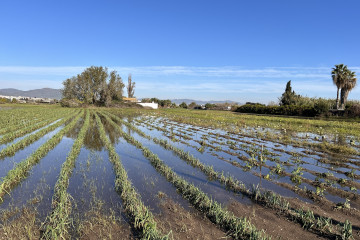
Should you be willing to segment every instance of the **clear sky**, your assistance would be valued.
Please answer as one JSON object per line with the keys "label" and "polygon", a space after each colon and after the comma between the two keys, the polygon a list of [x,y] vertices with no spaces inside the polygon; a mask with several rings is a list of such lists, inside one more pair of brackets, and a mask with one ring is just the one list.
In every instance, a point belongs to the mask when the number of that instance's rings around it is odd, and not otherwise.
{"label": "clear sky", "polygon": [[[177,1],[173,0],[83,1],[44,1],[36,0],[32,1],[2,0],[0,4],[0,88],[16,88],[24,90],[47,87],[61,88],[63,80],[79,73],[89,66],[106,66],[110,69],[116,69],[126,83],[128,73],[132,73],[133,79],[136,83],[135,95],[139,97],[178,98],[189,98],[201,100],[212,100],[257,101],[266,103],[279,97],[284,90],[287,81],[292,80],[293,89],[298,93],[312,97],[336,97],[336,88],[332,83],[330,71],[335,64],[344,63],[352,70],[360,73],[360,45],[359,17],[360,1],[356,0],[335,1],[329,0],[265,0],[261,1],[219,0],[187,0]],[[358,87],[349,94],[349,99],[360,99],[360,88]]]}

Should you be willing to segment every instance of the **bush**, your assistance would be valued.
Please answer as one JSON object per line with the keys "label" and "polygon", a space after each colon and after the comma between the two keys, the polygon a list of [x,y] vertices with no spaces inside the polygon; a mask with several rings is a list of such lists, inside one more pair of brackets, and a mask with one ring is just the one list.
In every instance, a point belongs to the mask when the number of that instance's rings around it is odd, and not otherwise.
{"label": "bush", "polygon": [[69,99],[63,98],[62,100],[61,98],[60,105],[63,107],[68,107],[73,108],[80,107],[82,106],[82,102],[76,99]]}
{"label": "bush", "polygon": [[234,111],[238,112],[249,113],[264,114],[281,115],[300,116],[304,116],[311,117],[315,116],[319,114],[315,107],[307,106],[288,105],[276,106],[267,106],[259,104],[246,104],[239,107]]}
{"label": "bush", "polygon": [[6,98],[0,98],[0,104],[8,103],[10,101]]}
{"label": "bush", "polygon": [[345,116],[350,117],[360,117],[360,104],[354,104],[352,105],[348,108],[345,110]]}
{"label": "bush", "polygon": [[316,100],[314,104],[314,108],[315,108],[318,115],[320,115],[328,113],[330,108],[332,107],[332,105],[330,101],[320,98]]}

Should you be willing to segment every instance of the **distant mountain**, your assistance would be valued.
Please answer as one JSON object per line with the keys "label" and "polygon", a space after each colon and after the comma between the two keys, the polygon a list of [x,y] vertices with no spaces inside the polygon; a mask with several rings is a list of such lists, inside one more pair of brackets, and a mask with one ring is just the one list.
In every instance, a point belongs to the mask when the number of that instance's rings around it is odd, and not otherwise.
{"label": "distant mountain", "polygon": [[6,88],[8,89],[0,89],[0,95],[9,96],[18,96],[31,97],[44,98],[61,99],[62,95],[60,89],[56,89],[48,88],[37,89],[25,91],[20,90],[11,88]]}
{"label": "distant mountain", "polygon": [[178,104],[182,104],[180,103],[185,102],[187,104],[191,104],[189,103],[194,102],[199,105],[202,105],[207,103],[218,104],[226,103],[237,104],[237,102],[229,100],[219,101],[210,100],[210,101],[195,100],[191,99],[171,99],[171,102]]}

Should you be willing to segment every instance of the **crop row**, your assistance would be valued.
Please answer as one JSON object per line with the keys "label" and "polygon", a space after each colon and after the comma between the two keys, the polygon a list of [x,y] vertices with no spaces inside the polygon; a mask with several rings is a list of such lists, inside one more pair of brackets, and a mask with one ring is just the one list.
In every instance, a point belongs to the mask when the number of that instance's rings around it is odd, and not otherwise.
{"label": "crop row", "polygon": [[[235,132],[230,130],[229,129],[229,134],[237,135],[240,138],[247,137],[266,141],[270,141],[274,143],[279,143],[284,144],[282,143],[290,144],[297,147],[306,147],[314,149],[318,151],[325,152],[333,154],[335,153],[348,154],[358,155],[358,151],[352,147],[342,144],[343,145],[329,143],[328,141],[314,142],[302,141],[294,139],[294,138],[286,133],[286,128],[281,129],[280,133],[276,133],[272,130],[265,129],[263,132],[258,125],[255,129],[251,129],[248,131],[244,131],[242,128]],[[159,121],[153,121],[156,125]],[[196,129],[197,133],[201,129]],[[170,124],[167,122],[165,122],[165,124]],[[169,123],[172,125],[175,123]]]}
{"label": "crop row", "polygon": [[[330,218],[318,217],[313,217],[314,215],[312,211],[304,211],[301,209],[294,209],[289,206],[289,202],[279,195],[273,192],[269,191],[262,193],[260,191],[257,187],[253,187],[253,189],[246,189],[245,184],[236,179],[231,176],[224,176],[223,172],[218,172],[214,170],[212,166],[203,164],[200,160],[189,153],[182,150],[170,144],[166,140],[162,140],[155,138],[151,138],[151,137],[127,122],[113,115],[111,115],[116,121],[121,123],[136,132],[141,136],[150,140],[151,139],[156,143],[162,146],[166,149],[171,150],[183,160],[192,166],[199,169],[207,176],[211,179],[216,179],[228,189],[229,189],[236,193],[242,193],[261,205],[280,211],[285,216],[289,219],[300,223],[305,228],[314,230],[319,233],[324,235],[333,234],[335,227],[331,224],[332,220]],[[343,230],[339,230],[340,233]],[[343,225],[347,227],[344,223]]]}
{"label": "crop row", "polygon": [[67,228],[71,222],[70,218],[71,208],[71,197],[67,190],[69,183],[70,176],[72,175],[73,169],[75,165],[75,162],[79,154],[85,138],[85,136],[90,124],[90,112],[91,111],[87,110],[84,122],[81,128],[77,138],[74,143],[70,152],[62,166],[60,174],[54,188],[54,192],[52,200],[52,211],[50,216],[48,216],[45,224],[44,239],[65,239],[69,237]]}
{"label": "crop row", "polygon": [[141,200],[140,196],[132,185],[127,176],[127,173],[122,164],[118,154],[116,152],[114,147],[107,136],[103,125],[101,122],[100,117],[96,114],[95,116],[98,127],[100,133],[100,137],[102,141],[105,145],[109,153],[109,159],[113,165],[113,168],[116,176],[115,185],[116,190],[119,192],[123,201],[123,206],[128,215],[133,226],[140,234],[142,239],[167,239],[167,236],[162,236],[158,230],[157,231],[156,223],[152,214],[149,209],[145,206]]}
{"label": "crop row", "polygon": [[28,158],[17,164],[15,166],[12,170],[10,170],[0,183],[0,202],[2,202],[2,197],[6,194],[10,192],[12,188],[26,178],[29,172],[35,164],[36,164],[52,149],[61,141],[64,135],[74,127],[82,115],[83,114],[78,114],[70,123],[63,128],[56,134],[52,138],[42,145],[28,157]]}
{"label": "crop row", "polygon": [[13,140],[18,137],[20,137],[28,133],[32,132],[49,124],[53,122],[60,117],[59,114],[55,114],[52,116],[48,116],[48,118],[44,121],[37,124],[34,124],[27,127],[14,132],[11,132],[4,135],[0,138],[0,144],[3,144]]}
{"label": "crop row", "polygon": [[159,173],[166,177],[166,179],[174,185],[178,191],[186,199],[197,209],[202,212],[214,223],[218,225],[232,237],[235,239],[241,239],[245,238],[250,239],[268,239],[264,232],[260,231],[245,218],[239,218],[235,216],[230,212],[226,210],[217,202],[210,199],[208,195],[192,184],[180,177],[170,168],[155,154],[145,147],[131,136],[125,133],[107,114],[102,114],[121,135],[125,140],[142,150],[143,154],[150,162]]}
{"label": "crop row", "polygon": [[[233,156],[236,156],[243,161],[247,162],[247,166],[241,166],[238,162],[234,161],[230,161],[223,158],[214,153],[212,155],[216,156],[220,159],[228,162],[235,166],[243,169],[246,171],[250,170],[254,166],[258,166],[260,165],[269,169],[273,172],[278,173],[282,176],[289,176],[294,183],[298,185],[305,182],[314,186],[317,190],[316,195],[322,196],[325,189],[330,192],[337,195],[355,200],[357,199],[356,193],[348,192],[338,188],[332,187],[330,183],[334,181],[339,183],[344,184],[344,180],[331,176],[327,176],[333,180],[328,180],[329,184],[321,183],[317,181],[312,181],[301,176],[303,171],[306,171],[315,176],[320,176],[324,175],[304,168],[296,168],[290,173],[285,172],[284,168],[280,166],[275,167],[271,167],[265,164],[267,159],[262,153],[263,152],[270,152],[251,148],[251,150],[244,149],[252,158],[247,158],[246,156],[240,155],[234,151],[230,152],[220,148],[220,150]],[[211,146],[203,142],[205,141],[193,140],[201,145],[200,149],[191,145],[187,142],[181,142],[189,146],[191,146],[200,151],[206,146]],[[353,187],[359,185],[355,182],[346,181],[345,184],[350,186],[353,190]],[[165,132],[170,132],[166,129],[162,128],[158,126],[150,125],[160,131]],[[270,176],[265,174],[264,178],[270,181]],[[171,140],[178,141],[178,140],[174,138],[174,135],[172,135]],[[232,145],[230,148],[240,150]],[[272,160],[275,158],[270,158],[268,159]],[[258,153],[261,152],[261,157]],[[257,156],[258,160],[254,158]],[[288,162],[286,166],[289,166]],[[354,174],[351,171],[350,174]]]}
{"label": "crop row", "polygon": [[25,147],[39,139],[46,134],[54,130],[65,123],[77,113],[73,114],[68,116],[53,124],[52,124],[45,128],[37,132],[26,137],[15,143],[1,150],[0,155],[0,159],[1,159],[7,156],[11,156],[13,155],[19,150]]}
{"label": "crop row", "polygon": [[48,110],[40,110],[38,109],[34,111],[34,109],[10,109],[12,110],[2,111],[0,113],[0,125],[4,127],[0,130],[0,135],[2,135],[7,132],[16,130],[20,128],[25,127],[30,124],[33,124],[35,120],[36,121],[40,121],[45,119],[49,114],[44,114],[45,112],[48,113]]}

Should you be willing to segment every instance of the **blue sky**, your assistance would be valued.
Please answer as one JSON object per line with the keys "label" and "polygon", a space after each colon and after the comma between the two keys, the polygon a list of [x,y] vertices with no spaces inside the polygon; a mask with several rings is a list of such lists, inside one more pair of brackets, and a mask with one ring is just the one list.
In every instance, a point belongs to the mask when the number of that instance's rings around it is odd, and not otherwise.
{"label": "blue sky", "polygon": [[[360,38],[358,14],[360,2],[355,0],[335,1],[324,0],[310,1],[303,0],[293,1],[268,0],[260,1],[201,1],[154,1],[27,1],[5,0],[0,2],[0,88],[16,88],[25,90],[44,87],[61,88],[63,80],[79,73],[89,66],[104,66],[117,70],[126,82],[128,73],[132,73],[133,79],[136,83],[135,95],[139,97],[178,98],[189,98],[201,100],[212,100],[257,101],[266,103],[279,97],[284,90],[286,82],[291,79],[294,90],[298,93],[312,97],[336,97],[336,87],[332,85],[330,73],[333,66],[339,63],[347,64],[353,71],[360,72]],[[357,88],[350,93],[349,98],[360,99],[360,90]]]}

